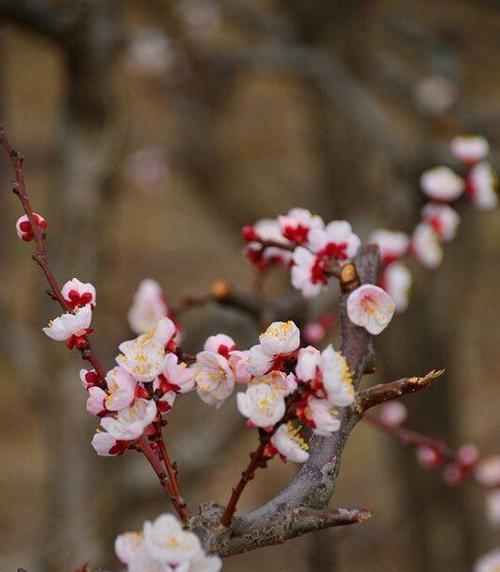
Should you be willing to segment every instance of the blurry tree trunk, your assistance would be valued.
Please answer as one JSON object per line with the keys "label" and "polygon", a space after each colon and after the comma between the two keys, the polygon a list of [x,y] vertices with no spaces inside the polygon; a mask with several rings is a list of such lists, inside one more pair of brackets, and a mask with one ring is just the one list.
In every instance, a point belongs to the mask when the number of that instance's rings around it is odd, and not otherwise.
{"label": "blurry tree trunk", "polygon": [[[58,145],[60,166],[50,202],[51,208],[50,217],[58,220],[53,235],[59,237],[56,243],[50,245],[57,275],[62,283],[75,276],[99,285],[102,253],[102,234],[106,226],[106,195],[110,182],[110,163],[117,146],[110,129],[113,105],[113,65],[115,61],[118,7],[113,3],[94,0],[85,3],[78,23],[66,51],[66,98],[62,111]],[[99,553],[98,539],[92,536],[94,512],[93,499],[99,469],[90,446],[91,424],[85,411],[75,358],[58,343],[50,346],[45,366],[48,395],[44,415],[49,454],[48,471],[48,490],[44,529],[43,568],[49,572],[67,570],[95,558]]]}

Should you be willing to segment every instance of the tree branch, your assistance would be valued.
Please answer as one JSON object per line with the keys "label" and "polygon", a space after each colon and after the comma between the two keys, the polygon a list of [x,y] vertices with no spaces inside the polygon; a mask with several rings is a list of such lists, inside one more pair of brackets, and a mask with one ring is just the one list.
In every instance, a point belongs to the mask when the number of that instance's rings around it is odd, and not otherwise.
{"label": "tree branch", "polygon": [[432,370],[423,377],[404,378],[390,383],[376,385],[358,393],[354,407],[354,412],[358,415],[362,415],[368,410],[375,406],[387,401],[396,399],[404,395],[418,391],[430,387],[438,378],[442,376],[445,370]]}
{"label": "tree branch", "polygon": [[68,33],[74,24],[74,18],[63,9],[50,6],[43,2],[36,0],[0,0],[0,20],[8,21],[22,26],[30,30],[59,44],[64,44],[68,38]]}

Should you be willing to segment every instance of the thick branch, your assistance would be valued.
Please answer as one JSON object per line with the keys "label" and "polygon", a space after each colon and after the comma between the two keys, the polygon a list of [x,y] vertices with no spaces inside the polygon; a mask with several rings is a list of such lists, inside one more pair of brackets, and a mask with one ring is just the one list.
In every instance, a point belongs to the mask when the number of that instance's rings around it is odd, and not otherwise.
{"label": "thick branch", "polygon": [[266,522],[256,522],[250,525],[246,519],[236,519],[232,527],[224,529],[221,533],[215,526],[220,522],[220,518],[223,508],[215,504],[207,504],[200,507],[201,513],[193,517],[191,524],[193,530],[204,537],[204,544],[207,551],[218,554],[223,557],[233,555],[258,548],[282,543],[289,539],[320,529],[363,523],[373,515],[372,510],[364,508],[344,509],[312,509],[304,505],[285,507],[278,513],[274,519]]}
{"label": "thick branch", "polygon": [[355,405],[354,410],[357,415],[362,415],[369,409],[386,401],[393,400],[407,394],[416,392],[429,387],[444,373],[444,370],[432,370],[423,377],[404,378],[396,381],[385,384],[379,384],[358,393]]}

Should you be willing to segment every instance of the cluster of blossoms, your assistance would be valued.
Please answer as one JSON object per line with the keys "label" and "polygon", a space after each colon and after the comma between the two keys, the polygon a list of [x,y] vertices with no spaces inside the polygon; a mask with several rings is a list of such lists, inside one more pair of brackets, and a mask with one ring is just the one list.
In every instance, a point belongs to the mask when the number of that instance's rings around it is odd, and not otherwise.
{"label": "cluster of blossoms", "polygon": [[[378,284],[390,294],[398,311],[405,311],[412,279],[409,267],[401,261],[409,255],[425,267],[433,269],[440,265],[443,257],[442,243],[451,240],[455,237],[460,220],[459,214],[448,204],[459,199],[465,192],[477,208],[488,210],[495,208],[498,203],[495,174],[490,164],[485,160],[489,151],[488,142],[482,137],[460,136],[451,141],[451,151],[460,162],[464,171],[462,177],[446,166],[438,166],[423,173],[420,180],[421,189],[430,200],[421,210],[421,220],[410,235],[403,232],[380,229],[373,232],[368,238],[367,243],[379,245],[382,272]],[[291,284],[308,298],[317,296],[327,287],[332,276],[337,276],[340,268],[353,259],[362,243],[347,221],[333,221],[327,224],[320,217],[300,208],[294,208],[286,215],[271,219],[263,219],[243,228],[242,235],[247,244],[246,251],[247,257],[258,270],[265,271],[272,263],[291,268]]]}
{"label": "cluster of blossoms", "polygon": [[222,566],[219,556],[210,556],[206,555],[197,536],[193,533],[183,530],[182,526],[176,517],[170,514],[165,514],[158,517],[154,522],[146,521],[142,531],[127,532],[118,536],[115,542],[115,551],[117,556],[127,567],[128,572],[218,572]]}

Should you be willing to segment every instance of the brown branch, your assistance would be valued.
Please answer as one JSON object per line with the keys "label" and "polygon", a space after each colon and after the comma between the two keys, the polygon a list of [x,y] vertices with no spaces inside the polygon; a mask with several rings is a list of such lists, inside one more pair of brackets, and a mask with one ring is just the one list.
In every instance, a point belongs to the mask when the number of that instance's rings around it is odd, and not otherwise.
{"label": "brown branch", "polygon": [[190,526],[195,532],[203,537],[205,549],[212,553],[216,553],[223,557],[237,554],[258,548],[279,544],[287,540],[319,529],[363,523],[367,521],[373,514],[371,510],[363,508],[345,509],[312,509],[304,505],[283,507],[272,519],[251,523],[244,519],[236,518],[232,527],[220,531],[216,526],[220,519],[223,508],[216,504],[208,504],[200,506],[200,512],[191,519]]}
{"label": "brown branch", "polygon": [[74,24],[74,18],[61,8],[56,8],[38,0],[0,0],[0,20],[5,20],[21,26],[30,30],[59,44],[65,43],[68,39],[70,30]]}
{"label": "brown branch", "polygon": [[432,370],[423,377],[404,378],[390,383],[376,385],[358,393],[354,407],[354,412],[358,415],[362,415],[368,410],[375,406],[387,401],[393,400],[408,394],[430,387],[437,379],[443,375],[444,370]]}
{"label": "brown branch", "polygon": [[[317,528],[318,522],[314,523],[314,528],[303,527],[298,521],[297,512],[306,508],[310,510],[325,511],[334,490],[343,450],[351,431],[359,419],[350,408],[344,408],[341,412],[341,426],[338,431],[326,437],[313,436],[310,441],[310,453],[308,461],[303,465],[287,487],[267,503],[259,508],[234,519],[232,525],[221,530],[220,522],[224,509],[215,505],[204,505],[191,523],[191,527],[199,534],[207,550],[215,551],[224,556],[234,554],[264,546],[278,543]],[[354,325],[347,317],[346,304],[348,292],[359,283],[375,283],[378,269],[378,249],[371,245],[362,249],[354,261],[355,273],[351,272],[353,279],[348,281],[341,302],[342,351],[348,362],[353,375],[354,386],[357,388],[364,373],[373,370],[373,353],[370,336],[365,330]]]}

